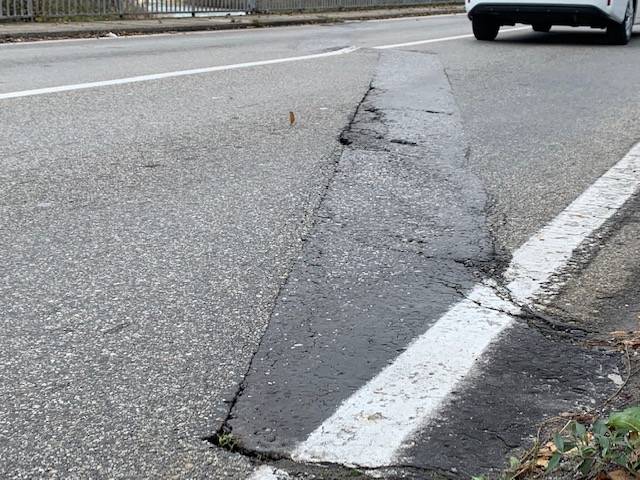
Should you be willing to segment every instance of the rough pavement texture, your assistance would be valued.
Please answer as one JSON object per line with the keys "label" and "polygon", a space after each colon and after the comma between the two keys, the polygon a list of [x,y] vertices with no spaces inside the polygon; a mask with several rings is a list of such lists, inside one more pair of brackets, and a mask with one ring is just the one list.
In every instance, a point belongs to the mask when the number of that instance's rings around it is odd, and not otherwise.
{"label": "rough pavement texture", "polygon": [[478,280],[477,265],[492,260],[492,247],[483,216],[486,199],[477,178],[463,171],[465,149],[459,117],[445,74],[435,55],[384,51],[369,92],[342,140],[346,146],[336,165],[336,173],[318,213],[318,220],[299,260],[282,291],[271,322],[229,421],[229,428],[246,449],[279,453],[300,441],[332,413],[341,402],[397,356],[413,338],[422,333]]}
{"label": "rough pavement texture", "polygon": [[[220,426],[266,324],[281,281],[300,251],[300,240],[311,225],[312,212],[333,173],[338,136],[367,87],[378,54],[362,51],[348,57],[1,102],[4,135],[0,147],[0,256],[0,319],[4,332],[0,360],[0,474],[4,477],[122,477],[245,478],[248,461],[214,450],[200,439]],[[622,49],[601,45],[600,33],[560,30],[547,35],[529,32],[503,33],[493,45],[469,40],[409,47],[417,51],[437,53],[452,86],[470,148],[465,173],[477,175],[486,191],[491,230],[501,259],[562,209],[640,139],[638,83],[638,41]],[[0,46],[0,92],[310,53],[347,45],[370,46],[469,34],[468,19],[457,16],[206,34]],[[569,285],[573,304],[587,300],[593,291],[614,293],[596,304],[599,325],[614,324],[618,318],[633,319],[636,298],[638,235],[632,221],[603,241],[602,255],[591,264],[583,280]],[[297,112],[297,127],[288,127],[288,111]],[[604,95],[602,85],[620,92],[618,96]],[[565,315],[580,317],[580,310],[568,307]],[[365,179],[370,171],[349,170]],[[412,146],[397,144],[398,151],[411,151]],[[428,243],[410,247],[428,251]]]}
{"label": "rough pavement texture", "polygon": [[607,376],[621,373],[622,363],[618,354],[582,346],[550,329],[536,330],[522,321],[501,335],[497,343],[485,353],[475,369],[451,396],[442,410],[413,440],[400,456],[400,463],[435,473],[446,472],[459,478],[482,474],[492,474],[491,478],[497,477],[507,462],[509,456],[532,443],[542,420],[567,412],[576,412],[599,405],[616,391],[617,387]]}
{"label": "rough pavement texture", "polygon": [[[490,225],[500,251],[511,252],[556,215],[623,156],[640,137],[640,98],[637,94],[638,82],[628,80],[636,77],[638,68],[627,60],[640,56],[640,41],[632,41],[628,48],[617,49],[605,44],[605,36],[597,30],[567,31],[540,34],[524,31],[501,35],[496,47],[482,42],[466,41],[464,46],[446,42],[426,49],[437,52],[447,71],[461,111],[470,149],[468,167],[481,178],[491,202]],[[601,85],[607,85],[616,95],[603,95]]]}
{"label": "rough pavement texture", "polygon": [[[586,329],[595,333],[604,333],[614,330],[637,330],[640,322],[640,266],[633,260],[640,257],[640,246],[636,241],[640,236],[640,198],[635,197],[621,213],[608,231],[604,232],[605,245],[593,256],[593,247],[587,249],[578,256],[577,260],[586,257],[590,259],[580,275],[568,278],[565,286],[558,296],[545,307],[547,313],[562,320],[567,325]],[[620,250],[626,250],[625,255],[620,255]]]}
{"label": "rough pavement texture", "polygon": [[[337,405],[378,372],[486,274],[497,278],[504,260],[494,252],[484,217],[487,199],[480,183],[467,164],[458,111],[441,65],[434,55],[384,52],[370,91],[342,140],[346,147],[337,165],[336,174],[318,214],[319,219],[281,295],[271,321],[227,424],[230,430],[247,450],[279,455],[287,453],[336,410]],[[621,373],[620,356],[587,348],[577,343],[548,329],[531,328],[520,318],[517,325],[502,336],[499,342],[485,355],[474,374],[460,386],[435,420],[429,422],[402,454],[397,462],[425,475],[463,475],[500,469],[511,451],[529,443],[540,420],[565,412],[597,405],[617,389],[607,375]]]}
{"label": "rough pavement texture", "polygon": [[[1,145],[0,302],[3,347],[0,352],[0,476],[34,478],[167,477],[175,471],[187,477],[241,478],[247,463],[214,451],[204,439],[219,428],[269,317],[274,298],[305,233],[332,168],[339,134],[366,90],[377,54],[365,52],[349,59],[349,69],[329,65],[344,59],[261,69],[259,78],[246,71],[202,81],[203,77],[62,95],[3,102],[0,106],[10,142]],[[339,70],[343,87],[338,93],[321,79],[324,68]],[[298,80],[284,95],[278,80],[283,73]],[[298,114],[298,123],[292,127],[287,118],[290,109]],[[211,99],[210,90],[225,92],[223,98]],[[305,92],[315,92],[311,102]]]}

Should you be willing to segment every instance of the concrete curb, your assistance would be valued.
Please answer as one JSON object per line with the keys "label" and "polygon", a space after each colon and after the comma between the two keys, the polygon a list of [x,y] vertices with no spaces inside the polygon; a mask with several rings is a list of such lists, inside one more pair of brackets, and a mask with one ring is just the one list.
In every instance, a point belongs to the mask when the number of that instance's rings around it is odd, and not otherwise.
{"label": "concrete curb", "polygon": [[372,11],[360,10],[349,12],[327,12],[314,14],[292,15],[256,15],[226,18],[166,19],[119,21],[105,21],[69,23],[0,23],[0,43],[7,43],[53,39],[101,37],[108,33],[123,36],[149,34],[248,29],[286,26],[341,23],[348,21],[356,21],[463,13],[464,9],[462,5],[447,5],[421,9],[395,9],[388,12],[381,10]]}

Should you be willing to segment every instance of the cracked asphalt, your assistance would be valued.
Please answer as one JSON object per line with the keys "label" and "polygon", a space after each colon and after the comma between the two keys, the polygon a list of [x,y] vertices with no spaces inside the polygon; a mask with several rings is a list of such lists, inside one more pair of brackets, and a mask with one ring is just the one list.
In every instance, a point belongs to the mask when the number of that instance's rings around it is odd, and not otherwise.
{"label": "cracked asphalt", "polygon": [[[499,277],[516,248],[567,206],[640,139],[639,40],[624,48],[605,46],[600,36],[587,30],[503,33],[495,44],[466,39],[379,51],[368,47],[467,34],[471,27],[464,16],[439,17],[232,32],[0,46],[0,93],[169,71],[317,53],[352,45],[363,48],[349,55],[0,101],[3,134],[0,144],[0,269],[0,476],[4,478],[247,478],[263,453],[296,478],[342,478],[353,471],[295,464],[279,458],[330,415],[335,406],[372,377],[482,279]],[[639,281],[637,200],[633,200],[577,259],[562,291],[503,337],[490,358],[453,397],[437,422],[424,429],[403,451],[401,468],[380,472],[390,478],[460,477],[500,468],[509,453],[529,444],[536,421],[584,405],[597,405],[615,389],[606,374],[622,369],[619,356],[585,343],[615,329],[637,329]],[[230,452],[212,444],[214,436],[228,431],[240,442],[240,451]],[[546,317],[567,328],[552,328]]]}
{"label": "cracked asphalt", "polygon": [[[388,363],[480,279],[473,265],[491,261],[492,247],[483,212],[487,200],[478,179],[464,172],[465,153],[459,114],[437,56],[407,52],[383,52],[372,85],[342,139],[347,144],[337,162],[337,169],[325,198],[317,213],[317,221],[304,246],[303,257],[295,266],[282,289],[267,332],[254,359],[244,389],[230,416],[229,426],[248,449],[282,453],[302,440],[331,414],[333,409]],[[424,72],[412,78],[411,71]],[[427,94],[421,86],[429,83]],[[464,188],[465,196],[456,194]]]}

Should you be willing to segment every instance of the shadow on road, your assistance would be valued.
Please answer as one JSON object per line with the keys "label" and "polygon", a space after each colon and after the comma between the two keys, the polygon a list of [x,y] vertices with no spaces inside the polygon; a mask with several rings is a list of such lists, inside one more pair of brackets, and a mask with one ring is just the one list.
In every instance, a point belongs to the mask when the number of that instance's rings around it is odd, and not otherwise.
{"label": "shadow on road", "polygon": [[[518,35],[511,35],[497,38],[500,43],[542,45],[559,45],[576,46],[580,45],[591,46],[616,46],[610,44],[604,30],[595,29],[592,31],[579,30],[573,31],[552,31],[548,33],[538,33],[533,31],[527,32],[523,32]],[[640,46],[640,41],[636,40],[640,36],[640,32],[633,32],[633,38],[629,45],[631,46],[636,45]]]}

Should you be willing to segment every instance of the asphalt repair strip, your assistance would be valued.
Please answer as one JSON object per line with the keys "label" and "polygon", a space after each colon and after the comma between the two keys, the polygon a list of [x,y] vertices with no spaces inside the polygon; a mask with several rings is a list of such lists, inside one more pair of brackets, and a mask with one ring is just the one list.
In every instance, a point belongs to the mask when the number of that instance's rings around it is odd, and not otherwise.
{"label": "asphalt repair strip", "polygon": [[[567,265],[574,251],[620,209],[637,190],[640,179],[640,148],[637,144],[626,156],[599,179],[550,223],[542,229],[516,251],[505,274],[506,291],[502,292],[487,282],[476,286],[466,299],[455,305],[388,367],[344,403],[294,451],[293,458],[300,461],[319,461],[371,467],[394,465],[398,451],[412,434],[436,413],[460,381],[464,379],[480,356],[501,332],[513,324],[513,317],[521,314],[517,305],[526,305],[539,297],[553,295],[562,284],[559,275]],[[427,359],[424,352],[430,352]]]}
{"label": "asphalt repair strip", "polygon": [[[269,328],[227,424],[247,450],[290,457],[299,462],[318,462],[370,468],[405,467],[450,471],[463,464],[472,471],[498,464],[504,452],[524,444],[534,421],[577,405],[592,404],[607,396],[614,387],[606,377],[617,369],[619,359],[607,353],[587,351],[514,322],[525,303],[555,292],[573,251],[607,222],[637,190],[640,174],[640,157],[637,147],[519,250],[502,276],[490,271],[498,262],[483,223],[486,199],[477,180],[462,169],[463,141],[457,110],[443,71],[435,57],[419,53],[384,54],[372,87],[343,140],[346,147],[312,235],[281,296]],[[461,433],[441,428],[452,406],[464,414],[463,424],[449,421],[467,436],[456,453],[448,441]],[[503,288],[489,278],[500,277]]]}
{"label": "asphalt repair strip", "polygon": [[334,178],[319,211],[311,236],[306,240],[303,255],[292,271],[280,295],[267,330],[228,423],[243,445],[251,450],[288,455],[344,401],[381,370],[482,279],[481,266],[493,263],[494,252],[485,217],[486,196],[478,179],[464,170],[465,150],[460,118],[445,74],[436,56],[422,53],[382,51],[372,86],[341,140],[346,146],[337,162]]}

